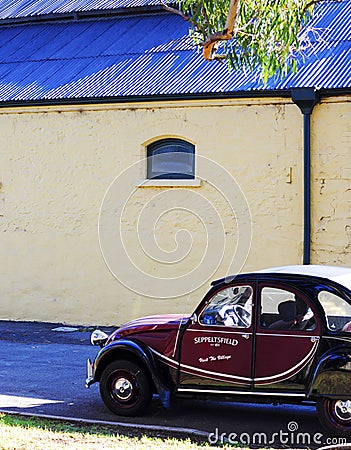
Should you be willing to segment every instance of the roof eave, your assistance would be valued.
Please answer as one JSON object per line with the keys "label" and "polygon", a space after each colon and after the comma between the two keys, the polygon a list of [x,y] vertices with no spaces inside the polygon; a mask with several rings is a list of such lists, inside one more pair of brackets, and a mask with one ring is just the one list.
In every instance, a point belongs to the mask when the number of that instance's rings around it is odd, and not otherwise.
{"label": "roof eave", "polygon": [[41,23],[63,21],[75,21],[93,19],[110,18],[129,15],[149,13],[148,14],[164,12],[164,13],[169,14],[163,7],[162,5],[148,5],[146,6],[137,6],[114,9],[88,10],[86,11],[75,11],[64,13],[55,13],[34,15],[30,16],[12,17],[4,19],[0,19],[0,27],[4,26],[20,24]]}
{"label": "roof eave", "polygon": [[[279,90],[252,90],[246,91],[224,92],[196,93],[172,94],[165,94],[130,96],[89,97],[73,98],[42,99],[28,100],[13,100],[0,102],[0,108],[19,107],[55,106],[64,105],[110,104],[127,103],[160,102],[202,100],[231,99],[240,98],[267,98],[272,97],[287,98],[291,98],[291,89]],[[319,93],[321,97],[329,97],[347,95],[351,95],[351,88],[337,88],[333,89],[320,89]]]}

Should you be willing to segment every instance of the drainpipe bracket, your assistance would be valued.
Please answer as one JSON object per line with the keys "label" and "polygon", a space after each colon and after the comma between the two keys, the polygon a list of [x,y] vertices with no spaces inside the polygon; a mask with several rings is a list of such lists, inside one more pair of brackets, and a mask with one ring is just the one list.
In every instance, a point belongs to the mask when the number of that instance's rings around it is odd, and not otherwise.
{"label": "drainpipe bracket", "polygon": [[317,88],[293,88],[291,91],[291,97],[294,103],[298,106],[301,111],[303,115],[310,114],[312,113],[314,106],[318,103],[319,99],[319,94]]}

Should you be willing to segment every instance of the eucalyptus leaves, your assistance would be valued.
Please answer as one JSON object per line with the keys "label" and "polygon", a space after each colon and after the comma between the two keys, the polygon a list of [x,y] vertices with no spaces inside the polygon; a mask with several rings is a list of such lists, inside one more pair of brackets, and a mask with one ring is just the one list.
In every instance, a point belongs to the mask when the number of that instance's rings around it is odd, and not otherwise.
{"label": "eucalyptus leaves", "polygon": [[[226,59],[230,67],[234,69],[249,70],[260,68],[263,79],[265,83],[273,74],[284,78],[290,70],[297,71],[296,56],[303,40],[304,47],[308,38],[308,33],[306,28],[312,16],[314,6],[319,0],[312,1],[298,0],[178,0],[179,10],[167,8],[176,12],[191,23],[191,35],[196,43],[204,47],[204,57],[209,60]],[[217,54],[219,44],[224,40],[224,44]]]}

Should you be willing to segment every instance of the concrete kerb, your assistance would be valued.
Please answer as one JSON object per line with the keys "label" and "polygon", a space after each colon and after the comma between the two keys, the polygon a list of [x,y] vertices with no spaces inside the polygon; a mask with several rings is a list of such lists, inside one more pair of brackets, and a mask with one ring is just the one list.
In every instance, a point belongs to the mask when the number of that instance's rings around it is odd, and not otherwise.
{"label": "concrete kerb", "polygon": [[[10,321],[0,320],[0,340],[32,344],[38,344],[36,343],[47,344],[53,343],[62,344],[71,344],[90,345],[90,340],[91,332],[99,326],[95,325],[90,326],[70,325],[60,323],[40,322]],[[112,332],[116,327],[101,326],[100,329],[108,334]]]}

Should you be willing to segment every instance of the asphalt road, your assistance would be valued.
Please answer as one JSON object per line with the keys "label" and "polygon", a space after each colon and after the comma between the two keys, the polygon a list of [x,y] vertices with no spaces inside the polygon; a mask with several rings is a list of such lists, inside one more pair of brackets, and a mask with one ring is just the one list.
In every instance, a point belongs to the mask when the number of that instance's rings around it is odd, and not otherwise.
{"label": "asphalt road", "polygon": [[155,397],[146,416],[134,418],[117,417],[106,409],[100,397],[98,385],[94,385],[89,389],[85,389],[85,364],[87,357],[93,358],[97,350],[89,344],[90,331],[65,333],[52,331],[54,324],[15,324],[0,321],[0,410],[9,412],[57,416],[73,418],[113,422],[123,430],[122,424],[140,427],[150,427],[151,433],[163,435],[162,427],[182,429],[181,434],[201,437],[214,445],[226,440],[232,443],[264,444],[264,440],[272,448],[317,448],[330,443],[327,434],[322,430],[316,417],[314,408],[310,406],[299,407],[286,405],[280,406],[234,403],[224,403],[180,399],[173,410],[165,410]]}

